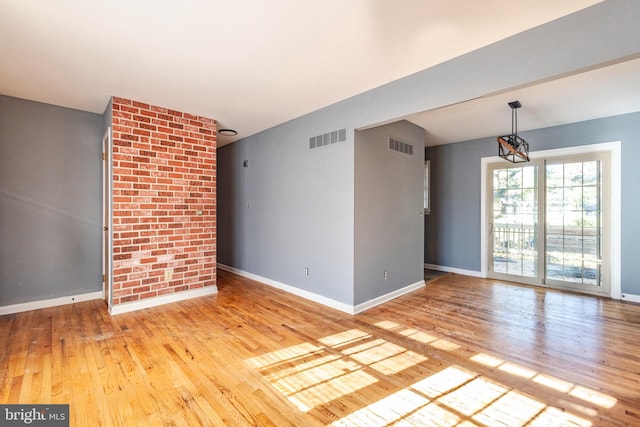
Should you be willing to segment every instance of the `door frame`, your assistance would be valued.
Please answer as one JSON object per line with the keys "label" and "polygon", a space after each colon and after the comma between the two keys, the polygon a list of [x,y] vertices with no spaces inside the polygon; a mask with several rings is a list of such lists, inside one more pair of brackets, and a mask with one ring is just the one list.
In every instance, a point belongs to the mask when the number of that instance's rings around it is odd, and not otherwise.
{"label": "door frame", "polygon": [[[611,292],[609,296],[614,299],[621,299],[621,264],[620,260],[621,250],[621,141],[610,142],[530,152],[530,159],[549,158],[574,155],[602,151],[609,152],[611,157],[610,169],[611,173],[610,205],[611,221],[611,236],[609,252],[611,279]],[[489,234],[487,204],[487,180],[489,165],[505,161],[497,156],[481,158],[481,274],[483,278],[488,278],[488,262],[489,258],[488,247]]]}
{"label": "door frame", "polygon": [[[515,281],[516,276],[518,283],[540,286],[545,286],[543,282],[543,276],[535,277],[511,275],[504,273],[490,272],[489,264],[492,259],[490,247],[488,246],[486,250],[487,257],[485,277],[508,281]],[[489,162],[486,166],[487,170],[485,176],[487,180],[482,185],[487,189],[492,185],[492,171],[505,168],[512,169],[519,169],[523,167],[533,166],[537,167],[536,174],[536,180],[538,177],[538,170],[544,167],[544,162],[531,158],[530,162],[514,164],[512,163],[506,163],[502,160],[497,162]],[[544,223],[544,212],[541,208],[540,199],[544,197],[543,186],[538,182],[536,189],[537,210],[536,214],[538,218],[537,229]],[[536,269],[539,273],[543,271],[544,261],[544,257],[540,256],[544,250],[544,239],[536,239],[537,262]],[[483,209],[486,209],[485,214],[486,221],[491,219],[492,207],[486,200]],[[490,245],[488,238],[493,232],[489,227],[486,243]]]}
{"label": "door frame", "polygon": [[112,229],[112,146],[111,127],[108,127],[102,139],[102,147],[103,153],[102,158],[103,174],[102,187],[103,195],[102,199],[103,203],[103,218],[102,223],[103,227],[102,234],[102,247],[103,259],[102,263],[103,271],[103,295],[110,311],[112,304],[112,250],[113,246]]}

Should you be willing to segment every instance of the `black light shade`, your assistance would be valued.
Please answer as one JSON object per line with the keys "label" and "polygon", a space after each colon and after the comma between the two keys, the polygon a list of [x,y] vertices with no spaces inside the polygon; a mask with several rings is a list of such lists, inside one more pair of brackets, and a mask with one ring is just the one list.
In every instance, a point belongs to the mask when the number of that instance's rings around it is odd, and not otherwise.
{"label": "black light shade", "polygon": [[521,107],[520,101],[514,101],[508,103],[512,110],[512,134],[497,137],[498,145],[498,156],[513,163],[527,162],[530,160],[529,155],[529,145],[525,140],[517,135],[517,109]]}
{"label": "black light shade", "polygon": [[225,136],[235,136],[239,133],[235,130],[231,129],[220,129],[216,132],[220,135]]}

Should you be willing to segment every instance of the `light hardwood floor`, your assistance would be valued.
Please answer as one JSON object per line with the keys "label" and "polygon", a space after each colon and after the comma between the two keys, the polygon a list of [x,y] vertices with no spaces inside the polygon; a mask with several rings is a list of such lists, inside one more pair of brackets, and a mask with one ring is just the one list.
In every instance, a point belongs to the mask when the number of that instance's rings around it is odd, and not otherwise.
{"label": "light hardwood floor", "polygon": [[70,403],[71,426],[246,425],[275,426],[354,425],[362,426],[419,425],[483,426],[640,425],[640,305],[447,274],[421,289],[353,317],[223,271],[218,276],[219,294],[111,317],[100,300],[0,317],[0,403]]}

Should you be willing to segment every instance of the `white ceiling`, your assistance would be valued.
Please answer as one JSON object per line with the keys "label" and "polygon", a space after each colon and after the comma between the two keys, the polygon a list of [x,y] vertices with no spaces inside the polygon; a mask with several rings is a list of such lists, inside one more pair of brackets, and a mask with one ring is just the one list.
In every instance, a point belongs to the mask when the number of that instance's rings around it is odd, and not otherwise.
{"label": "white ceiling", "polygon": [[[214,118],[223,126],[238,130],[237,138],[219,137],[220,144],[244,137],[421,70],[596,3],[601,0],[301,0],[0,0],[0,94],[8,95],[102,114],[111,95],[120,96]],[[505,103],[517,98],[524,104],[519,113],[519,130],[640,110],[638,92],[630,94],[635,103],[616,98],[613,93],[630,98],[628,79],[640,69],[638,60],[507,94],[500,94],[412,116],[408,119],[428,129],[428,145],[482,137],[510,130],[510,110]]]}
{"label": "white ceiling", "polygon": [[511,91],[487,96],[406,117],[410,121],[419,125],[427,130],[426,145],[431,146],[492,136],[503,135],[511,132],[511,109],[507,103],[518,99],[523,106],[517,111],[517,132],[640,111],[640,85],[637,80],[640,75],[640,59],[636,59]]}

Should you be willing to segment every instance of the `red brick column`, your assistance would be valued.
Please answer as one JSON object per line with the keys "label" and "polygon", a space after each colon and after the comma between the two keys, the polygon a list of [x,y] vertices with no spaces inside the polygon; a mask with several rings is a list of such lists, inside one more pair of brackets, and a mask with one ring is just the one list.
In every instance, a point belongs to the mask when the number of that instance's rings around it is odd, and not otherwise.
{"label": "red brick column", "polygon": [[113,228],[113,305],[209,286],[216,285],[216,128],[214,120],[130,100],[113,97]]}

